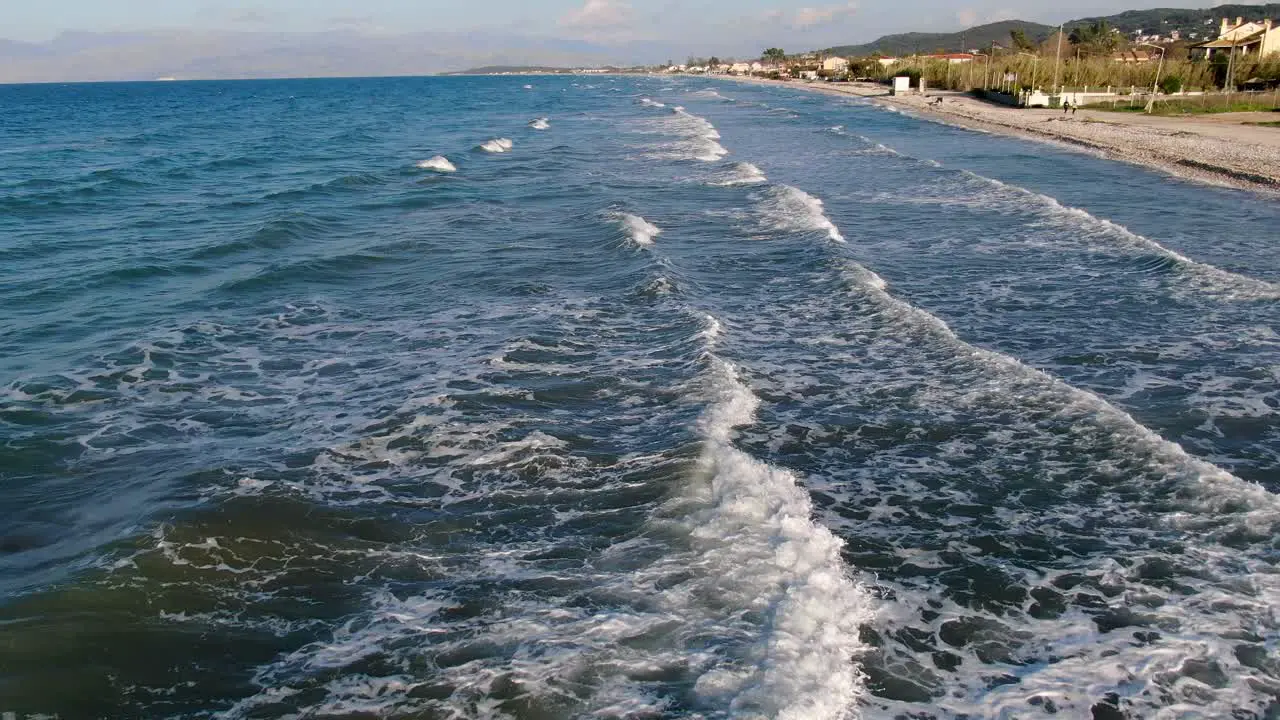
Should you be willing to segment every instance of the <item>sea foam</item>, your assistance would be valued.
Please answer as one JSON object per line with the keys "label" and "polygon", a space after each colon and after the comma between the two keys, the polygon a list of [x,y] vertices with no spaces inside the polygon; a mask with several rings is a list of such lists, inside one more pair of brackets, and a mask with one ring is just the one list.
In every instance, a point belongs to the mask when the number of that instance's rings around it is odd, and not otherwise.
{"label": "sea foam", "polygon": [[529,127],[536,130],[546,130],[550,128],[549,118],[541,117],[530,121]]}
{"label": "sea foam", "polygon": [[661,234],[662,230],[638,215],[623,213],[618,213],[616,218],[620,225],[627,232],[629,239],[635,244],[643,247],[652,246],[655,237]]}
{"label": "sea foam", "polygon": [[783,718],[790,720],[835,720],[846,717],[865,692],[854,657],[864,649],[859,627],[872,618],[872,604],[865,590],[848,576],[841,554],[843,543],[826,528],[813,522],[810,497],[793,474],[753,458],[733,445],[736,428],[754,423],[760,400],[741,379],[736,367],[713,353],[722,331],[719,321],[709,315],[702,336],[707,347],[707,391],[711,402],[697,423],[705,444],[696,464],[696,480],[680,503],[693,506],[682,523],[689,533],[693,556],[672,558],[690,579],[666,592],[663,600],[686,604],[692,597],[715,602],[696,611],[723,615],[722,622],[748,608],[757,608],[763,627],[743,628],[744,635],[760,634],[700,675],[694,687],[698,695],[730,709],[732,716]]}
{"label": "sea foam", "polygon": [[823,201],[797,188],[784,184],[761,195],[759,205],[764,216],[764,224],[767,229],[788,232],[821,232],[834,242],[845,242],[844,238],[836,226],[825,214]]}
{"label": "sea foam", "polygon": [[431,170],[444,173],[452,173],[457,171],[456,167],[452,162],[442,155],[438,155],[429,159],[418,162],[415,166],[421,169]]}
{"label": "sea foam", "polygon": [[478,148],[484,151],[491,153],[504,153],[512,149],[514,144],[512,140],[505,138],[497,138],[482,143]]}
{"label": "sea foam", "polygon": [[743,162],[735,164],[731,170],[712,183],[717,186],[733,186],[759,184],[767,182],[767,176],[761,169],[752,163]]}

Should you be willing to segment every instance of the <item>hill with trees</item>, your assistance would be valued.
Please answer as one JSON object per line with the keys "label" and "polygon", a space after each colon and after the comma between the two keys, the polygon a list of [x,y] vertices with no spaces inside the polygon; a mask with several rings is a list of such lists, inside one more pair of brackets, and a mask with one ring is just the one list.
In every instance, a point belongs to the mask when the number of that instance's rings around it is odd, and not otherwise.
{"label": "hill with trees", "polygon": [[1012,32],[1020,31],[1034,43],[1056,31],[1056,27],[1018,20],[1011,20],[988,24],[953,33],[922,33],[916,32],[883,36],[874,42],[861,45],[849,45],[830,48],[827,52],[834,55],[847,56],[861,56],[876,55],[893,56],[939,52],[960,52],[973,48],[980,48],[996,42],[1003,46],[1009,44]]}
{"label": "hill with trees", "polygon": [[[886,35],[870,43],[832,47],[826,51],[831,54],[845,56],[862,56],[877,55],[894,56],[940,52],[961,52],[971,49],[987,47],[993,42],[1008,48],[1015,33],[1020,33],[1028,43],[1041,44],[1057,31],[1056,27],[1019,20],[1010,20],[983,25],[952,33],[910,33]],[[1084,18],[1067,22],[1064,26],[1066,32],[1101,26],[1112,28],[1127,36],[1140,31],[1145,34],[1169,36],[1176,29],[1185,39],[1194,33],[1201,41],[1217,37],[1217,28],[1222,18],[1243,17],[1249,19],[1269,18],[1280,20],[1280,2],[1260,5],[1226,5],[1205,9],[1168,9],[1132,10],[1109,16]]]}

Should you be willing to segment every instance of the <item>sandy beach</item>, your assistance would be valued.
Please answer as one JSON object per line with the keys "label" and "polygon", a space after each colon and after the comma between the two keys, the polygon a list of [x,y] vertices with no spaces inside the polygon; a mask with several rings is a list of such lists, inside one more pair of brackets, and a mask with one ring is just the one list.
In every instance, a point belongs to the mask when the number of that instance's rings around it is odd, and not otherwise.
{"label": "sandy beach", "polygon": [[[1280,115],[1269,113],[1241,113],[1196,116],[1188,118],[1083,110],[1069,116],[1060,110],[1012,108],[991,104],[962,93],[939,91],[928,95],[890,96],[885,86],[872,83],[850,83],[846,84],[785,82],[756,79],[733,79],[833,94],[858,96],[906,110],[925,118],[978,129],[1086,148],[1112,158],[1148,166],[1178,176],[1221,185],[1280,193],[1280,128],[1241,124],[1247,122],[1275,121]],[[932,104],[940,96],[942,104]]]}

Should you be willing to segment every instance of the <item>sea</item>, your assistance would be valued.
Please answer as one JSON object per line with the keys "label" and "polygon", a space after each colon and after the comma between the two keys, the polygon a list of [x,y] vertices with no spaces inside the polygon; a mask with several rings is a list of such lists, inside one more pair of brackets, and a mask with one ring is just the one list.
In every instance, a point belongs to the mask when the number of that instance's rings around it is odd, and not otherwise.
{"label": "sea", "polygon": [[1274,196],[1197,183],[1071,149],[948,126],[855,98],[689,77],[523,76],[3,86],[0,94],[0,712],[8,718],[643,719],[1280,718],[1280,207]]}

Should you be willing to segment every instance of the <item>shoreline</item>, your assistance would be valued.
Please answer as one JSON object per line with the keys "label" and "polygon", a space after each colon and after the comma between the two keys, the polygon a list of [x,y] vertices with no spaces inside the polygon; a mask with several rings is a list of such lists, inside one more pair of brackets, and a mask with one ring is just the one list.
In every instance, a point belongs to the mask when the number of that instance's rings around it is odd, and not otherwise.
{"label": "shoreline", "polygon": [[[1280,194],[1280,130],[1222,122],[1210,116],[1197,116],[1193,119],[1081,110],[1074,117],[1057,110],[1021,109],[994,105],[959,92],[941,91],[928,95],[891,96],[883,85],[868,83],[809,83],[726,76],[730,80],[863,99],[889,107],[908,110],[926,120],[1013,137],[1061,145],[1068,149],[1083,150],[1188,180],[1269,194]],[[941,96],[943,105],[928,104]]]}

